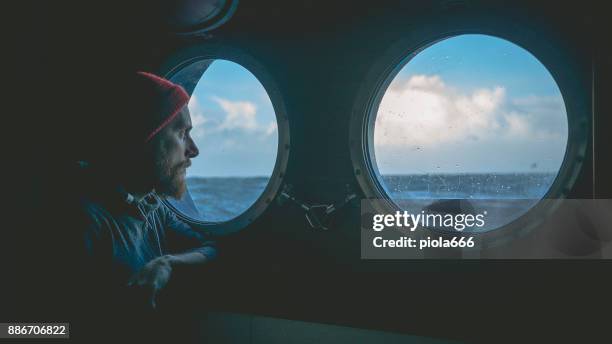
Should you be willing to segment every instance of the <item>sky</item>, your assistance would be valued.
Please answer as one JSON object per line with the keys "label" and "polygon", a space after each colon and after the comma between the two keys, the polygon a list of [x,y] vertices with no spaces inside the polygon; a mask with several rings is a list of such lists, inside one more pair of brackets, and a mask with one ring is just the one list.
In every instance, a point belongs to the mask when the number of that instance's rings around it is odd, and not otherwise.
{"label": "sky", "polygon": [[[385,92],[377,113],[374,129],[374,149],[376,162],[381,174],[463,173],[478,172],[556,172],[562,163],[567,139],[567,118],[563,100],[555,81],[543,65],[526,50],[508,41],[490,36],[469,34],[453,37],[434,44],[417,54],[401,69]],[[200,156],[192,160],[193,165],[188,171],[188,176],[271,176],[277,154],[278,132],[273,106],[263,86],[251,72],[234,62],[216,59],[208,68],[196,86],[189,104],[193,125],[192,136],[200,150]]]}
{"label": "sky", "polygon": [[187,177],[199,176],[198,177],[270,176],[274,167],[278,142],[277,122],[271,101],[263,86],[251,72],[234,62],[223,60],[215,60],[208,68],[196,86],[189,103],[193,129],[191,134],[200,152],[199,156],[192,160],[192,165],[188,171]]}
{"label": "sky", "polygon": [[397,74],[386,91],[378,109],[374,129],[374,152],[380,174],[465,173],[557,172],[563,160],[567,141],[567,117],[563,99],[556,83],[548,71],[532,54],[511,42],[491,36],[470,34],[452,37],[432,45],[414,56]]}

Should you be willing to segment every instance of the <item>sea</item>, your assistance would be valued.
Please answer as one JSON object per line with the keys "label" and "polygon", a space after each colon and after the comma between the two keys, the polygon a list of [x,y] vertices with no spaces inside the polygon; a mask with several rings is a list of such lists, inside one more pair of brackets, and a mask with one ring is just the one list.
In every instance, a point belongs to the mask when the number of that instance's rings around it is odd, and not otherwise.
{"label": "sea", "polygon": [[[504,200],[508,200],[503,222],[507,222],[522,215],[546,194],[556,177],[555,173],[465,173],[463,174],[429,174],[407,175],[383,175],[381,179],[389,197],[399,203],[409,200],[471,200],[477,204],[498,204]],[[187,182],[189,191],[202,220],[217,222],[227,221],[240,215],[252,205],[263,192],[270,177],[188,177]],[[507,205],[516,200],[530,200],[510,207]],[[494,225],[499,227],[499,222]],[[487,203],[481,200],[489,200]]]}

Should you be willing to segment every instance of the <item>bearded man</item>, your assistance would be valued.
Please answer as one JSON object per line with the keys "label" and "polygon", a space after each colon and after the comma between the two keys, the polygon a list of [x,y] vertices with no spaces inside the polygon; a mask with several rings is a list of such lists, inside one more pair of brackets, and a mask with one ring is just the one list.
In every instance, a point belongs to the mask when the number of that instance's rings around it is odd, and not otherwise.
{"label": "bearded man", "polygon": [[[87,167],[88,182],[79,203],[85,223],[83,235],[87,270],[97,277],[97,289],[105,289],[105,293],[115,293],[117,299],[126,295],[136,295],[151,308],[156,308],[157,296],[170,281],[176,267],[183,265],[203,265],[216,257],[215,244],[203,232],[194,230],[186,223],[182,221],[162,202],[163,198],[171,197],[179,199],[186,190],[185,181],[186,170],[199,152],[190,135],[192,126],[188,106],[189,96],[182,87],[150,73],[138,72],[131,84],[124,88],[127,92],[121,120],[115,124],[116,129],[107,136],[119,148],[110,150]],[[126,290],[139,292],[126,294]],[[127,305],[121,300],[122,307]]]}

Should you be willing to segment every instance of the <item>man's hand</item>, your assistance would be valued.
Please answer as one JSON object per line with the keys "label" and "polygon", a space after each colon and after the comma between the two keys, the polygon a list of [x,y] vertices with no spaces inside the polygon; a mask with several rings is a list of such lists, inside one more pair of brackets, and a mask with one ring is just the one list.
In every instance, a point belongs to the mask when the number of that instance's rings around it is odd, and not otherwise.
{"label": "man's hand", "polygon": [[131,277],[128,283],[128,287],[140,287],[150,292],[150,305],[154,310],[156,307],[156,299],[158,292],[164,288],[170,279],[173,265],[198,265],[206,263],[208,260],[207,256],[199,252],[187,252],[180,254],[165,255],[154,259],[147,263],[141,270]]}
{"label": "man's hand", "polygon": [[150,292],[150,305],[154,310],[156,307],[156,299],[158,292],[164,288],[170,279],[172,271],[172,264],[171,264],[173,257],[169,255],[165,255],[154,259],[147,263],[141,270],[131,277],[128,283],[128,287],[140,287]]}

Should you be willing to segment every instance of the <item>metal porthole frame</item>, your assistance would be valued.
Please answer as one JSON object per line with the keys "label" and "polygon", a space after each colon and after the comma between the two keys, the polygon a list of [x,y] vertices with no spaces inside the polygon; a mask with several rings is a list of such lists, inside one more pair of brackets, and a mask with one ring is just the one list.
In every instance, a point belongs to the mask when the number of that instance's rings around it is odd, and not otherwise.
{"label": "metal porthole frame", "polygon": [[349,131],[349,145],[354,175],[366,198],[380,200],[377,204],[383,204],[376,211],[387,214],[401,209],[389,198],[380,182],[380,175],[376,162],[373,144],[373,127],[377,111],[383,96],[391,82],[403,67],[417,54],[432,45],[445,39],[465,34],[482,34],[504,39],[528,51],[545,66],[559,87],[567,110],[568,126],[568,138],[564,158],[556,178],[543,199],[551,200],[546,202],[539,202],[523,215],[504,226],[484,233],[469,233],[469,235],[478,235],[484,248],[498,246],[527,234],[540,223],[545,216],[555,210],[559,204],[555,200],[566,198],[579,175],[586,157],[591,133],[592,111],[587,100],[590,96],[591,89],[584,90],[576,80],[571,58],[567,56],[557,47],[549,43],[537,28],[521,25],[516,22],[489,20],[478,21],[466,16],[450,23],[437,23],[433,21],[419,29],[410,28],[405,36],[400,38],[380,55],[366,74],[354,102]]}
{"label": "metal porthole frame", "polygon": [[220,11],[211,18],[187,28],[179,29],[177,28],[173,28],[173,32],[176,36],[183,37],[187,37],[198,36],[206,34],[211,31],[221,26],[227,22],[232,18],[235,13],[237,9],[239,4],[239,0],[227,0],[224,4]]}

